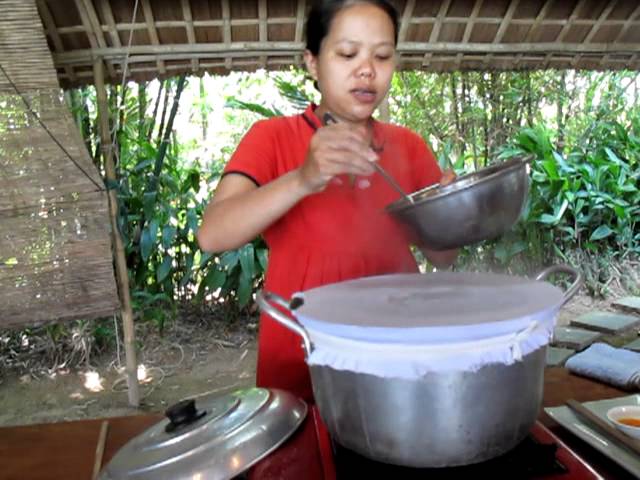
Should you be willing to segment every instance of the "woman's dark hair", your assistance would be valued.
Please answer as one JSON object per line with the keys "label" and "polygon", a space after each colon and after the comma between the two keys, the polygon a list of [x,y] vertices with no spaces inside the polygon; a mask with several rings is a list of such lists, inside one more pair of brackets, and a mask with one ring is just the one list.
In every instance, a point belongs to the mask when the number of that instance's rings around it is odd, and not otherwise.
{"label": "woman's dark hair", "polygon": [[314,2],[308,16],[306,27],[306,48],[316,57],[319,53],[322,40],[326,37],[331,27],[331,23],[338,12],[345,7],[361,3],[366,3],[374,5],[385,11],[389,16],[392,21],[394,28],[394,40],[397,45],[398,37],[398,14],[394,6],[388,0],[320,0]]}

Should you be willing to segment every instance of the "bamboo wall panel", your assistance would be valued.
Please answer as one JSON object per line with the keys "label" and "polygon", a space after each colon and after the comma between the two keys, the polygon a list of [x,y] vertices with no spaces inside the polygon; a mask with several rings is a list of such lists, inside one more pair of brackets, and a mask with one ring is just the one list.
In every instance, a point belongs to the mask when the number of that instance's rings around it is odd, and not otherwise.
{"label": "bamboo wall panel", "polygon": [[[46,42],[44,33],[35,3],[31,1],[17,0],[0,0],[0,63],[13,81],[23,90],[58,87],[58,80],[49,49]],[[13,88],[7,80],[4,75],[0,75],[0,93],[13,92]]]}
{"label": "bamboo wall panel", "polygon": [[7,74],[0,72],[0,327],[20,327],[74,319],[88,319],[114,314],[119,306],[114,276],[106,193],[100,175],[89,156],[64,100],[35,2],[20,0],[1,0],[0,5],[0,63]]}

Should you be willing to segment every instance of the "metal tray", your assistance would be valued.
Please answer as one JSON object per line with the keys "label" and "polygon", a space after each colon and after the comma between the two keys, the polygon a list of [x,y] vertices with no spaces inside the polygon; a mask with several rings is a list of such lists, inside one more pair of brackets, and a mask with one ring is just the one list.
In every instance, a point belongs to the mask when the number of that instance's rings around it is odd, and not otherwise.
{"label": "metal tray", "polygon": [[[634,454],[612,438],[607,435],[564,405],[559,407],[544,408],[545,412],[558,423],[636,476],[640,479],[640,456]],[[640,394],[633,395],[583,403],[583,405],[597,415],[607,421],[606,412],[611,408],[624,405],[640,405]]]}

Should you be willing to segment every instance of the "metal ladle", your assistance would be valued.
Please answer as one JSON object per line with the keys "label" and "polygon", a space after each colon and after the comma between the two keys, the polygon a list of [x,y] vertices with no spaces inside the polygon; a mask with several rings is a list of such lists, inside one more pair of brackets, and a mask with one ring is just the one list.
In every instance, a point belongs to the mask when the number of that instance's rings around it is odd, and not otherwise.
{"label": "metal ladle", "polygon": [[[373,166],[382,177],[399,193],[410,203],[413,204],[414,202],[413,198],[404,191],[403,189],[387,171],[377,162],[372,162]],[[331,123],[338,124],[337,120],[328,112],[324,114],[323,119],[325,126]]]}

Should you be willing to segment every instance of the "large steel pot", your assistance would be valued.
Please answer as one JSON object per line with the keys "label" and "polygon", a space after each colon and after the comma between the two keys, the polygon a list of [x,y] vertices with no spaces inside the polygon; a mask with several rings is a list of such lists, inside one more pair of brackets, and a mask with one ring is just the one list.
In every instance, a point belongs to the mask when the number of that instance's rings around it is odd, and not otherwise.
{"label": "large steel pot", "polygon": [[[546,345],[524,356],[521,361],[510,365],[500,364],[489,364],[474,372],[463,371],[435,372],[415,380],[386,378],[327,367],[310,366],[314,394],[321,416],[335,441],[347,448],[372,459],[388,463],[419,468],[457,466],[481,462],[505,453],[524,439],[536,420],[542,400]],[[260,292],[257,300],[260,307],[280,323],[301,336],[306,354],[310,355],[314,346],[305,328],[274,307],[272,303],[288,310],[296,305],[270,293]],[[564,294],[564,305],[580,287],[581,275],[570,267],[554,266],[539,274],[537,279],[543,280],[553,273],[564,272],[574,276],[573,284]]]}

